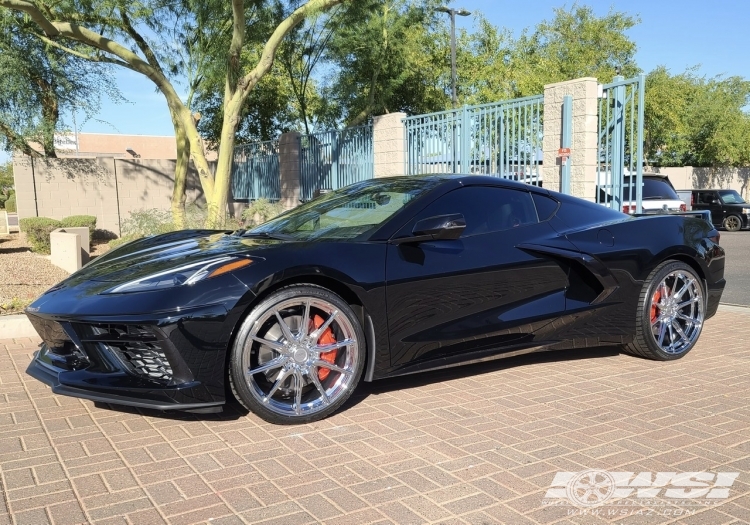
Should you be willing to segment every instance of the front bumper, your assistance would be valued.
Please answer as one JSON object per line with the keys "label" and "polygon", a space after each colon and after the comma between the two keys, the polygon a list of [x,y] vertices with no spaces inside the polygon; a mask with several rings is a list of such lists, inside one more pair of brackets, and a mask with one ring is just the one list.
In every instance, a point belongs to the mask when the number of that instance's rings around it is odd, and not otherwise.
{"label": "front bumper", "polygon": [[27,369],[29,375],[50,386],[54,393],[100,402],[161,410],[185,410],[199,412],[220,412],[225,401],[224,378],[226,350],[234,321],[223,306],[215,305],[168,315],[70,318],[29,312],[28,317],[44,342]]}
{"label": "front bumper", "polygon": [[71,377],[71,372],[48,364],[49,349],[44,343],[41,348],[35,355],[26,372],[30,376],[50,386],[53,393],[90,400],[91,401],[159,410],[180,410],[203,413],[210,412],[221,412],[224,402],[186,402],[186,399],[194,399],[202,396],[193,390],[201,385],[184,385],[180,388],[152,390],[134,389],[117,389],[117,394],[102,384],[98,389],[85,384],[87,374],[81,374]]}

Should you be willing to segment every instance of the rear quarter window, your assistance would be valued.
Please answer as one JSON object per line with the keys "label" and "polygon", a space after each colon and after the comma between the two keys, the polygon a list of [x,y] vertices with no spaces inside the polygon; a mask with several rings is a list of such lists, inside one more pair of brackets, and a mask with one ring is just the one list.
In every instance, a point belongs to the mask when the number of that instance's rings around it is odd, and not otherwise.
{"label": "rear quarter window", "polygon": [[533,193],[531,194],[532,198],[537,211],[539,221],[545,221],[551,218],[557,210],[559,206],[559,202],[549,197]]}

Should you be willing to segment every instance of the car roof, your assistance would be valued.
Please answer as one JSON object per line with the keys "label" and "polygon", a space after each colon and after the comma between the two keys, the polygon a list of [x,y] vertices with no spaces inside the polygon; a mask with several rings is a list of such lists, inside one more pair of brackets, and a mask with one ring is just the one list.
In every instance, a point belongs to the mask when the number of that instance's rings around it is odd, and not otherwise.
{"label": "car roof", "polygon": [[393,180],[402,180],[406,179],[419,180],[434,180],[454,183],[456,186],[485,185],[496,186],[529,191],[548,195],[549,191],[541,187],[521,182],[489,175],[463,174],[426,174],[424,175],[418,175],[396,176],[384,178],[372,179],[381,181],[390,179]]}
{"label": "car roof", "polygon": [[[668,179],[668,174],[658,173],[645,172],[641,174],[644,177],[655,177],[663,179]],[[636,174],[629,174],[624,176],[627,178],[631,178],[636,176]]]}

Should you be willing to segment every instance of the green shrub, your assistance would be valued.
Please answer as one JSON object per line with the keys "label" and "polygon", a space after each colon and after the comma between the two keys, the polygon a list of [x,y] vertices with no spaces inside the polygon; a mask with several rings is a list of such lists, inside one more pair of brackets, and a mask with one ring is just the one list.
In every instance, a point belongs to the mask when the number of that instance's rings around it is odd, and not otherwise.
{"label": "green shrub", "polygon": [[14,213],[17,212],[16,198],[15,194],[12,194],[5,202],[5,207],[6,211],[10,213]]}
{"label": "green shrub", "polygon": [[89,230],[89,239],[91,242],[96,226],[96,222],[97,220],[95,216],[87,215],[74,215],[62,219],[61,222],[63,228],[71,227],[87,227]]}
{"label": "green shrub", "polygon": [[138,239],[141,237],[135,236],[122,236],[122,237],[110,240],[108,243],[110,250],[114,249],[122,245]]}
{"label": "green shrub", "polygon": [[271,219],[284,212],[284,208],[279,202],[273,203],[266,199],[263,198],[252,201],[242,214],[242,220],[243,218],[248,226],[256,226],[266,222]]}
{"label": "green shrub", "polygon": [[61,227],[61,222],[54,219],[43,217],[33,217],[20,220],[20,230],[26,233],[27,239],[31,246],[32,251],[39,253],[50,254],[50,233],[54,230]]}
{"label": "green shrub", "polygon": [[[121,226],[121,237],[110,241],[108,245],[112,249],[123,244],[146,236],[157,235],[178,230],[174,222],[171,210],[151,209],[132,211],[127,219],[123,220]],[[187,205],[185,211],[185,229],[203,229],[206,218],[206,211],[195,205]],[[239,220],[228,217],[224,220],[226,229],[238,229],[242,227]],[[277,205],[266,202],[273,212],[268,218],[272,217],[279,213],[276,210]],[[279,207],[280,212],[284,209]]]}
{"label": "green shrub", "polygon": [[138,238],[151,235],[156,235],[170,232],[176,230],[170,210],[149,209],[147,210],[135,210],[131,212],[129,218],[123,220],[121,226],[121,236]]}

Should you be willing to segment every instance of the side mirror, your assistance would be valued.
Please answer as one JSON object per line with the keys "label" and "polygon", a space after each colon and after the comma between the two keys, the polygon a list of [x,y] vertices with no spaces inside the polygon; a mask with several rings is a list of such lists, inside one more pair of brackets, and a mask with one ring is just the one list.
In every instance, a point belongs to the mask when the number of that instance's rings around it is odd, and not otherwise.
{"label": "side mirror", "polygon": [[423,219],[417,222],[412,231],[413,236],[394,239],[391,242],[395,244],[410,243],[414,243],[435,240],[449,240],[458,239],[466,227],[466,222],[463,214],[447,214]]}

